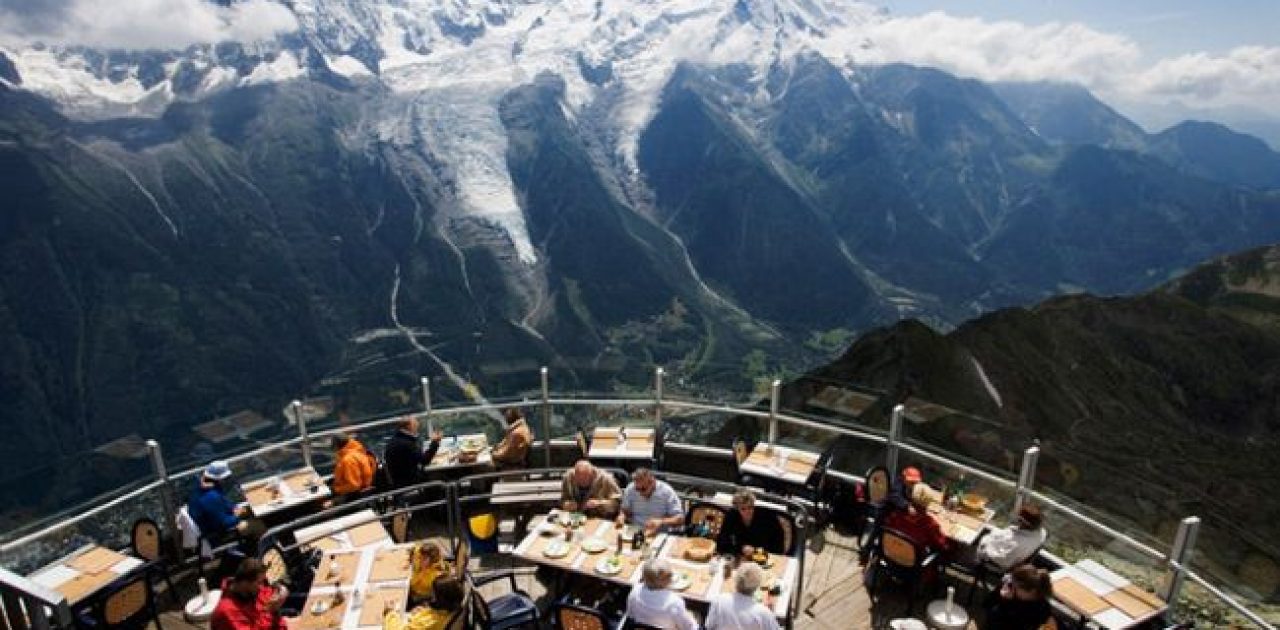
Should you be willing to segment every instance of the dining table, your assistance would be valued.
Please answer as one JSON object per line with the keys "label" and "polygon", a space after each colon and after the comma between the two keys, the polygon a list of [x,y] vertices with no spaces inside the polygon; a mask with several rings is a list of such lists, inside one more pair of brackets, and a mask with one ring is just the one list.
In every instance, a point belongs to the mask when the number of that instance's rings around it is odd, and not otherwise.
{"label": "dining table", "polygon": [[93,543],[79,547],[71,553],[29,574],[29,579],[66,597],[68,605],[75,606],[99,592],[119,578],[142,566],[142,560]]}
{"label": "dining table", "polygon": [[297,542],[313,549],[320,549],[326,552],[354,550],[391,545],[392,539],[376,513],[369,508],[354,513],[295,530],[294,535]]}
{"label": "dining table", "polygon": [[740,465],[740,472],[747,474],[765,477],[798,485],[805,485],[814,471],[820,458],[820,454],[797,448],[760,442]]}
{"label": "dining table", "polygon": [[290,628],[306,630],[364,630],[382,627],[386,614],[391,611],[406,612],[409,599],[409,582],[411,577],[413,544],[370,546],[346,550],[328,551],[323,554],[305,604],[291,623]]}
{"label": "dining table", "polygon": [[313,467],[305,466],[278,474],[242,483],[240,487],[249,508],[255,517],[266,517],[293,508],[329,498],[332,494],[330,489]]}
{"label": "dining table", "polygon": [[589,459],[640,460],[653,459],[655,448],[655,431],[651,428],[627,427],[598,427],[594,429],[588,455]]}
{"label": "dining table", "polygon": [[1053,586],[1053,599],[1083,619],[1107,630],[1123,630],[1140,626],[1161,614],[1167,609],[1167,603],[1156,595],[1116,573],[1095,560],[1086,558],[1053,571],[1050,576]]}

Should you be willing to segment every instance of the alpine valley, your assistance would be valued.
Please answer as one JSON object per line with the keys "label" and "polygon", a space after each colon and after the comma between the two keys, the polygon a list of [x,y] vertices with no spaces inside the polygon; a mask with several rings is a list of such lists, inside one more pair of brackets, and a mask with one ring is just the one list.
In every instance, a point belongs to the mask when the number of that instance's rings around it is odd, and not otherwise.
{"label": "alpine valley", "polygon": [[[133,434],[189,445],[192,422],[253,407],[273,416],[295,395],[335,392],[353,414],[407,404],[419,374],[436,378],[441,398],[536,391],[538,365],[552,366],[557,390],[641,387],[655,366],[722,386],[812,366],[860,332],[913,317],[945,330],[990,310],[1081,291],[1109,294],[1147,291],[1204,259],[1280,240],[1280,156],[1260,141],[1211,124],[1190,124],[1150,135],[1077,87],[1050,84],[989,85],[926,68],[879,63],[869,26],[887,17],[875,7],[841,0],[287,0],[299,28],[264,41],[219,43],[172,50],[122,50],[33,43],[0,49],[0,426],[4,482],[19,482],[99,445]],[[362,384],[398,382],[399,400]]]}

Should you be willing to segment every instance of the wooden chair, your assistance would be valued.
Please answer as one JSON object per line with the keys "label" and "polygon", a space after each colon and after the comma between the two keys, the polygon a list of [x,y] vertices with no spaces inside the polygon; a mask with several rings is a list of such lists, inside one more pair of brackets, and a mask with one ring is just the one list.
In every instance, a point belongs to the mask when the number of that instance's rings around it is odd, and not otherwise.
{"label": "wooden chair", "polygon": [[705,536],[712,539],[717,539],[726,517],[726,511],[721,507],[715,504],[699,502],[690,507],[686,519],[686,531],[693,535],[701,535],[700,531],[705,523],[706,529]]}
{"label": "wooden chair", "polygon": [[162,539],[158,525],[154,520],[144,517],[134,523],[131,533],[131,548],[134,555],[145,562],[149,569],[162,577],[166,585],[168,593],[175,603],[179,602],[178,594],[172,582],[163,554]]}
{"label": "wooden chair", "polygon": [[277,544],[264,551],[260,559],[265,569],[267,579],[269,584],[276,584],[288,582],[290,570],[282,549]]}
{"label": "wooden chair", "polygon": [[396,543],[403,543],[407,542],[409,535],[409,527],[411,514],[407,511],[401,511],[393,514],[391,518],[391,536]]}
{"label": "wooden chair", "polygon": [[789,516],[785,514],[776,514],[780,527],[783,533],[783,551],[784,555],[791,555],[793,550],[794,534],[794,524]]}
{"label": "wooden chair", "polygon": [[113,628],[146,628],[149,621],[154,623],[156,629],[162,629],[155,605],[154,596],[150,582],[149,571],[143,570],[116,582],[104,596],[96,601],[91,610],[90,624],[94,627]]}
{"label": "wooden chair", "polygon": [[915,595],[923,574],[934,566],[939,560],[940,556],[936,553],[927,553],[924,546],[900,531],[890,528],[882,528],[874,555],[875,566],[871,569],[876,572],[868,589],[868,594],[874,602],[876,591],[885,577],[901,582],[907,587],[908,593],[906,613],[908,617],[914,608]]}
{"label": "wooden chair", "polygon": [[595,609],[564,602],[556,604],[552,612],[553,622],[557,628],[564,630],[615,630],[618,626],[618,622],[612,621]]}
{"label": "wooden chair", "polygon": [[579,429],[576,434],[576,441],[581,453],[581,458],[588,458],[589,452],[589,442],[584,429]]}
{"label": "wooden chair", "polygon": [[745,441],[740,439],[738,439],[733,442],[733,450],[736,461],[739,467],[746,461],[750,454]]}
{"label": "wooden chair", "polygon": [[889,472],[884,466],[877,466],[868,470],[865,476],[865,481],[867,492],[867,502],[872,505],[878,507],[883,505],[888,496],[891,489],[892,480]]}

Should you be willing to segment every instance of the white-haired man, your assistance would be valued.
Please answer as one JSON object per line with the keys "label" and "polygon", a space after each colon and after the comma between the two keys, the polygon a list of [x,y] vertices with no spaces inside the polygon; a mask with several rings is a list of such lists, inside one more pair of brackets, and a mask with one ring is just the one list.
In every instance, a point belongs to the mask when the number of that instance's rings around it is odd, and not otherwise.
{"label": "white-haired man", "polygon": [[776,617],[765,605],[755,601],[754,596],[763,584],[764,572],[756,563],[743,563],[734,574],[734,592],[717,595],[711,600],[705,626],[709,630],[781,630]]}
{"label": "white-haired man", "polygon": [[669,589],[673,576],[672,570],[667,562],[659,557],[646,561],[642,568],[642,583],[633,588],[627,600],[627,616],[636,622],[655,627],[673,630],[695,630],[699,627],[697,621],[685,606],[684,599]]}

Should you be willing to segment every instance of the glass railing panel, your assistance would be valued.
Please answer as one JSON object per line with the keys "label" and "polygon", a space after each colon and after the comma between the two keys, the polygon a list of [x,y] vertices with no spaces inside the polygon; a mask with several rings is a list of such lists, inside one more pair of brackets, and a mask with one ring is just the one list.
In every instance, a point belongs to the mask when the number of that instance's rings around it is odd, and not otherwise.
{"label": "glass railing panel", "polygon": [[[903,448],[899,453],[898,462],[900,469],[911,466],[921,470],[924,482],[948,495],[953,494],[960,496],[975,495],[984,501],[984,513],[972,512],[974,516],[986,517],[993,526],[1004,526],[1009,522],[1016,496],[1016,485],[1007,476],[973,461],[954,462],[924,455]],[[998,481],[982,474],[984,472],[1002,481]]]}
{"label": "glass railing panel", "polygon": [[[655,420],[655,405],[642,399],[633,401],[607,404],[558,404],[553,406],[551,419],[552,439],[574,439],[580,429],[589,436],[595,427],[615,427],[619,426],[653,428]],[[541,411],[537,410],[535,431],[541,432]]]}
{"label": "glass railing panel", "polygon": [[1166,484],[1153,477],[1139,462],[1126,461],[1118,465],[1101,451],[1086,451],[1064,443],[1051,441],[1042,444],[1036,474],[1035,488],[1067,497],[1085,513],[1129,535],[1161,548],[1169,548],[1182,518],[1192,515],[1181,497]]}
{"label": "glass railing panel", "polygon": [[779,407],[780,412],[801,417],[887,430],[894,400],[881,391],[828,379],[806,376],[783,388],[780,396]]}
{"label": "glass railing panel", "polygon": [[731,448],[735,439],[742,439],[752,443],[767,439],[767,420],[732,410],[716,410],[688,407],[677,405],[664,405],[663,416],[663,423],[667,441],[721,448]]}
{"label": "glass railing panel", "polygon": [[11,571],[25,575],[88,544],[97,544],[120,550],[128,546],[133,523],[144,516],[162,524],[164,520],[160,490],[158,486],[102,511],[71,523],[68,519],[95,506],[108,503],[110,499],[122,496],[128,492],[121,492],[95,499],[92,505],[86,505],[69,511],[60,518],[50,520],[48,524],[63,522],[67,524],[51,529],[36,539],[0,552],[0,565]]}
{"label": "glass railing panel", "polygon": [[1034,443],[1032,436],[1004,422],[982,418],[916,399],[909,399],[904,405],[905,409],[902,436],[904,440],[944,455],[982,468],[995,474],[1014,479],[1018,476],[1024,451]]}
{"label": "glass railing panel", "polygon": [[[1243,613],[1213,592],[1193,579],[1188,579],[1185,583],[1178,601],[1176,617],[1179,621],[1194,621],[1197,628],[1261,628],[1265,627]],[[1274,602],[1265,602],[1258,599],[1257,593],[1246,587],[1239,589],[1228,586],[1224,588],[1223,583],[1200,576],[1221,592],[1273,627],[1280,625],[1280,605]]]}
{"label": "glass railing panel", "polygon": [[69,508],[85,504],[96,505],[155,479],[145,442],[140,438],[133,437],[116,441],[92,451],[79,453],[47,464],[18,471],[10,471],[0,483],[0,529],[5,540],[10,540],[41,526],[48,519],[68,513]]}
{"label": "glass railing panel", "polygon": [[787,376],[776,367],[769,364],[766,357],[752,352],[745,355],[741,363],[722,363],[698,361],[667,362],[664,366],[664,397],[674,400],[696,401],[715,404],[750,405],[769,398],[771,381]]}
{"label": "glass railing panel", "polygon": [[654,394],[654,365],[615,354],[604,354],[596,356],[572,356],[562,357],[548,366],[548,382],[552,398],[604,399],[625,398],[652,398]]}
{"label": "glass railing panel", "polygon": [[[1201,523],[1190,564],[1191,569],[1203,578],[1230,594],[1241,604],[1275,622],[1280,622],[1280,559],[1280,551],[1275,540],[1259,535],[1259,529],[1248,524],[1231,521],[1214,514],[1201,515]],[[1206,621],[1229,618],[1230,608],[1202,589],[1188,589],[1186,596],[1190,609],[1197,610]]]}

